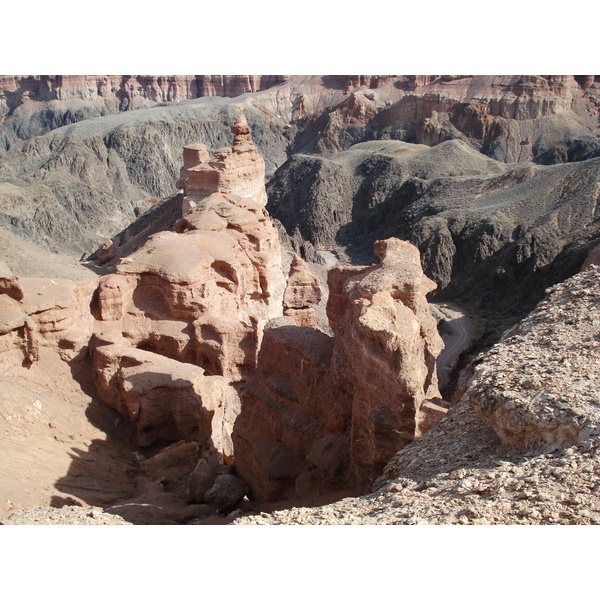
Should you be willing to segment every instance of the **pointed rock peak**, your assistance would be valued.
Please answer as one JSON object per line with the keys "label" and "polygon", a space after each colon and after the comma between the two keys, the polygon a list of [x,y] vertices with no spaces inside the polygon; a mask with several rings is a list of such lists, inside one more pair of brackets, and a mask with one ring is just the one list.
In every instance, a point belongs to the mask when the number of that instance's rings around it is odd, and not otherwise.
{"label": "pointed rock peak", "polygon": [[232,146],[233,150],[237,152],[251,150],[255,150],[251,135],[251,131],[245,116],[242,113],[236,120],[230,129],[234,135],[233,145]]}
{"label": "pointed rock peak", "polygon": [[250,128],[247,122],[247,120],[244,114],[238,116],[231,129],[232,133],[236,134],[250,134]]}

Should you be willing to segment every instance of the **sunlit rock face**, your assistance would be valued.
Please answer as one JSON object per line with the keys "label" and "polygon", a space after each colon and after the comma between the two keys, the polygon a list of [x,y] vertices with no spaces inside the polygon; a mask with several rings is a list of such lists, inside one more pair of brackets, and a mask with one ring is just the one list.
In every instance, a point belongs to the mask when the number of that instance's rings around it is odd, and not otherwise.
{"label": "sunlit rock face", "polygon": [[179,180],[185,192],[183,216],[176,224],[175,231],[162,231],[150,237],[142,247],[119,262],[115,274],[100,278],[97,297],[98,327],[93,345],[93,357],[98,390],[105,402],[126,416],[135,425],[139,444],[148,445],[160,439],[194,441],[199,444],[201,454],[218,462],[232,456],[231,430],[239,409],[239,398],[232,385],[242,379],[246,371],[254,369],[266,321],[282,315],[286,280],[282,268],[278,233],[265,211],[264,162],[252,143],[245,118],[239,118],[233,126],[234,140],[232,148],[210,157],[203,145],[193,145],[184,149],[184,164],[189,165]]}

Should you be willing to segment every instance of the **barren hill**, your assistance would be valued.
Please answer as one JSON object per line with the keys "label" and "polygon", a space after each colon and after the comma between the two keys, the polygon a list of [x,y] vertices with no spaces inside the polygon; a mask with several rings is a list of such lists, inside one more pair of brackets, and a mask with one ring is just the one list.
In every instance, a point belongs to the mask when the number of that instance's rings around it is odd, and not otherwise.
{"label": "barren hill", "polygon": [[338,256],[354,263],[367,264],[374,259],[371,249],[373,241],[393,236],[409,240],[419,248],[424,270],[439,286],[431,298],[457,302],[488,319],[499,319],[504,327],[525,315],[541,298],[546,288],[577,272],[588,252],[600,236],[600,210],[598,202],[600,158],[559,165],[508,164],[488,158],[461,141],[452,139],[432,147],[397,141],[374,141],[357,144],[333,157],[295,155],[282,165],[268,185],[270,214],[283,224],[296,250],[308,260],[321,260],[324,251],[334,251]]}

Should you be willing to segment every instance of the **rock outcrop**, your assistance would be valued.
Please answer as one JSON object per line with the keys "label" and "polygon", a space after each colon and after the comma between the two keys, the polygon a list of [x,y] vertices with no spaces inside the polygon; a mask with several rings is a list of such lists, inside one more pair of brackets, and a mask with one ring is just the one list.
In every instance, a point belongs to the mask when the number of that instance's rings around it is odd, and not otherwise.
{"label": "rock outcrop", "polygon": [[[143,474],[129,482],[129,493],[136,488],[138,498],[117,508],[136,522],[172,522],[200,515],[209,505],[213,511],[230,509],[248,490],[230,471],[219,472],[206,494],[192,496],[206,508],[191,509],[184,500],[189,497],[188,480],[200,459],[215,465],[230,462],[234,454],[230,434],[241,405],[234,385],[255,365],[264,326],[271,319],[282,315],[285,284],[278,233],[265,211],[264,165],[248,136],[248,129],[239,121],[236,128],[236,150],[217,173],[233,190],[244,194],[213,192],[177,222],[177,231],[162,231],[148,238],[146,245],[119,261],[113,274],[81,282],[38,278],[17,278],[4,264],[0,271],[0,302],[2,306],[0,345],[4,364],[17,371],[43,369],[49,353],[69,367],[85,376],[87,392],[101,400],[116,424],[121,424],[137,445],[154,453],[166,444],[172,444],[146,462],[135,461]],[[162,474],[163,467],[182,457],[182,448],[190,467],[175,475]],[[145,498],[169,507],[161,514],[143,508]],[[248,184],[260,189],[262,193],[248,194]],[[242,168],[248,163],[259,166],[250,173]],[[87,387],[92,380],[96,389]]]}
{"label": "rock outcrop", "polygon": [[435,359],[442,345],[424,296],[435,286],[422,273],[417,250],[407,242],[392,239],[377,244],[376,249],[382,264],[372,267],[333,268],[329,273],[328,317],[335,335],[333,339],[314,328],[294,325],[284,319],[274,322],[265,332],[254,379],[247,382],[242,394],[242,409],[233,431],[234,443],[241,451],[235,463],[258,497],[265,502],[282,496],[295,497],[323,494],[334,489],[366,490],[394,453],[422,433],[421,408],[426,397],[436,397]]}
{"label": "rock outcrop", "polygon": [[188,213],[204,199],[215,193],[232,194],[244,199],[251,199],[261,206],[266,205],[267,199],[264,185],[265,171],[265,164],[252,141],[248,124],[245,116],[240,115],[232,127],[234,138],[231,148],[222,148],[217,150],[211,158],[204,145],[198,144],[184,147],[184,169],[186,157],[189,165],[186,169],[186,177],[180,179],[184,192],[183,212]]}
{"label": "rock outcrop", "polygon": [[600,502],[597,492],[600,485],[600,441],[598,437],[598,377],[600,362],[600,340],[598,336],[600,289],[600,269],[592,264],[587,270],[552,288],[546,298],[522,323],[506,334],[504,340],[482,355],[465,371],[460,399],[431,430],[400,451],[391,459],[370,493],[358,498],[349,498],[316,508],[306,507],[239,517],[234,524],[389,524],[408,525],[433,524],[566,524],[579,525],[600,524]]}
{"label": "rock outcrop", "polygon": [[77,282],[14,277],[7,267],[0,274],[3,343],[16,359],[35,366],[45,349],[53,350],[67,363],[88,368],[95,387],[94,394],[124,423],[135,443],[151,455],[138,461],[139,475],[133,480],[139,499],[119,506],[119,512],[139,521],[142,497],[160,498],[185,520],[206,510],[230,511],[247,492],[263,501],[367,488],[394,453],[424,431],[423,401],[437,396],[434,361],[442,345],[424,296],[434,287],[421,270],[417,250],[407,242],[391,239],[375,245],[382,264],[368,267],[347,267],[331,269],[327,312],[334,337],[319,328],[316,310],[325,296],[320,281],[297,254],[284,260],[277,229],[266,212],[265,165],[252,141],[245,116],[238,117],[232,127],[233,145],[210,154],[200,143],[184,149],[185,170],[180,175],[182,215],[173,228],[150,235],[143,246],[120,257],[123,246],[108,243],[95,254],[98,262],[111,265],[112,273],[93,280]]}
{"label": "rock outcrop", "polygon": [[468,400],[487,425],[492,428],[504,444],[522,451],[550,452],[568,447],[597,437],[600,430],[600,333],[600,267],[592,265],[580,274],[550,289],[546,297],[529,316],[504,334],[500,342],[484,356],[472,363],[462,376],[461,390],[464,402]]}
{"label": "rock outcrop", "polygon": [[139,445],[148,446],[158,440],[197,442],[201,455],[218,462],[233,454],[230,433],[239,409],[239,401],[232,384],[242,379],[243,371],[254,368],[265,322],[281,315],[285,280],[282,270],[278,234],[264,210],[264,164],[249,137],[249,130],[242,116],[233,126],[234,147],[197,166],[193,160],[186,173],[183,218],[176,223],[176,232],[166,231],[150,236],[144,246],[119,262],[115,274],[100,278],[97,299],[97,313],[100,325],[93,340],[93,358],[99,395],[134,424]]}

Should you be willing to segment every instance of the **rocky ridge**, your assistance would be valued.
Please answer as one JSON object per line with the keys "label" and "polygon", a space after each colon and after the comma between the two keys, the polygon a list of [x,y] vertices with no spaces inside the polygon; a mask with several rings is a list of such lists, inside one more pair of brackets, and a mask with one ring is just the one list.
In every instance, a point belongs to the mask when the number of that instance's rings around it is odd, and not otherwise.
{"label": "rocky ridge", "polygon": [[430,295],[434,300],[456,302],[488,322],[480,336],[488,345],[499,337],[501,332],[526,315],[542,297],[545,289],[577,272],[590,249],[600,237],[600,214],[597,203],[600,159],[551,166],[506,164],[487,158],[459,140],[451,140],[432,147],[396,141],[375,141],[358,144],[331,158],[297,155],[287,161],[268,184],[270,214],[283,224],[295,249],[307,260],[321,261],[324,252],[333,252],[350,263],[367,264],[373,260],[372,245],[375,240],[395,237],[408,240],[419,248],[424,271],[439,287]]}
{"label": "rocky ridge", "polygon": [[[586,159],[598,154],[598,83],[595,77],[549,76],[436,76],[308,76],[246,81],[207,76],[202,93],[226,95],[241,91],[248,92],[236,98],[209,96],[189,100],[183,99],[193,87],[192,78],[157,77],[124,82],[123,98],[133,98],[127,105],[140,107],[114,115],[105,105],[118,105],[111,95],[122,84],[107,77],[106,86],[91,75],[89,81],[84,77],[69,93],[51,77],[8,83],[6,88],[33,89],[33,96],[6,116],[0,132],[18,130],[20,136],[3,155],[0,171],[0,226],[52,250],[79,256],[88,253],[129,225],[134,217],[175,192],[174,185],[181,165],[180,147],[197,141],[204,143],[211,152],[228,144],[229,124],[241,108],[247,116],[255,142],[266,161],[268,177],[292,155],[304,151],[330,157],[361,141],[389,138],[432,145],[457,138],[474,149],[503,162],[533,162],[547,164]],[[67,100],[34,101],[34,97],[50,98],[60,87],[84,104],[78,117],[59,105]],[[49,126],[35,126],[38,104],[59,103]],[[167,98],[167,106],[146,106],[147,97],[155,101]],[[85,105],[102,104],[100,112]],[[15,123],[19,111],[23,111],[23,119]],[[65,227],[55,226],[56,219]]]}

